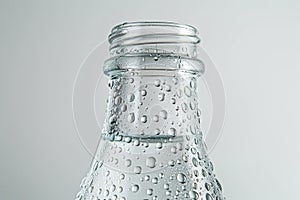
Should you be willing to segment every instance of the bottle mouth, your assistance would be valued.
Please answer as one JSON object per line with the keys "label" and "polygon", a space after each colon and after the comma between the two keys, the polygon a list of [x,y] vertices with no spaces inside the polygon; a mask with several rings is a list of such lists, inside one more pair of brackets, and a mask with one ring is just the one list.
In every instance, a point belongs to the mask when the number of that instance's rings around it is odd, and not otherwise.
{"label": "bottle mouth", "polygon": [[[179,68],[188,71],[190,67],[196,72],[203,72],[204,66],[200,59],[197,58],[197,48],[200,42],[199,35],[197,29],[192,26],[173,22],[155,21],[147,21],[145,22],[128,22],[120,24],[114,27],[108,37],[110,45],[109,49],[111,57],[105,63],[104,72],[107,74],[112,71],[117,71],[129,69],[151,69],[151,65],[155,69],[160,69],[161,65],[165,65],[164,70],[175,70]],[[192,65],[185,68],[183,65],[185,63]],[[172,58],[175,60],[171,62]],[[156,62],[149,62],[153,60]]]}
{"label": "bottle mouth", "polygon": [[200,38],[199,38],[197,29],[192,26],[188,25],[169,22],[152,21],[150,22],[127,22],[116,26],[112,29],[111,33],[108,38],[110,45],[110,51],[116,48],[120,47],[136,45],[155,44],[157,45],[162,44],[172,44],[185,43],[196,44],[200,43]]}

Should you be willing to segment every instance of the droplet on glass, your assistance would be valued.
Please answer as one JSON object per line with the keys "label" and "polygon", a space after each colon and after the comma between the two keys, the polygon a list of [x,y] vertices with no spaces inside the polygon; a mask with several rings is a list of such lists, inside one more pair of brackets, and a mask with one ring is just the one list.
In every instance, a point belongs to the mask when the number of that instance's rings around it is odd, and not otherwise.
{"label": "droplet on glass", "polygon": [[154,168],[156,164],[156,159],[154,157],[151,157],[147,158],[146,162],[146,166],[148,166],[150,168]]}
{"label": "droplet on glass", "polygon": [[144,123],[148,122],[147,121],[147,116],[145,115],[144,114],[141,118],[141,122]]}
{"label": "droplet on glass", "polygon": [[136,174],[140,174],[142,170],[143,169],[139,166],[136,166],[134,169],[134,173]]}
{"label": "droplet on glass", "polygon": [[132,192],[137,192],[139,190],[139,186],[135,184],[135,185],[132,186],[131,189]]}
{"label": "droplet on glass", "polygon": [[182,183],[186,183],[186,177],[183,173],[179,173],[177,176],[177,180],[178,182],[184,184]]}

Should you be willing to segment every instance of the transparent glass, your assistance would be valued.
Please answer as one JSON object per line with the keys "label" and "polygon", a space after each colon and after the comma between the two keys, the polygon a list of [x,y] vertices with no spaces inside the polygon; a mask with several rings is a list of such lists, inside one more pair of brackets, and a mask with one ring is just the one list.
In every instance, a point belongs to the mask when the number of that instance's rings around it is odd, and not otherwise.
{"label": "transparent glass", "polygon": [[76,200],[144,200],[149,199],[160,200],[183,199],[223,200],[222,188],[213,171],[213,165],[207,156],[200,125],[200,112],[197,84],[197,79],[204,71],[204,66],[197,54],[197,50],[200,40],[196,29],[190,26],[166,22],[136,22],[122,24],[115,27],[109,37],[111,58],[106,61],[104,67],[104,73],[110,77],[106,116],[98,148],[95,154],[90,170],[87,175],[82,181],[80,192],[76,195]]}

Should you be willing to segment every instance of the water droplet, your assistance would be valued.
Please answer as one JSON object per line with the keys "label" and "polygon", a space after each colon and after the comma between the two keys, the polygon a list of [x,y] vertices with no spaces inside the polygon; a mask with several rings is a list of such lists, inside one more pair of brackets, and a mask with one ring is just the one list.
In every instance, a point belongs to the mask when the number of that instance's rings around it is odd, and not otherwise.
{"label": "water droplet", "polygon": [[154,157],[151,157],[147,158],[146,162],[146,166],[148,166],[150,168],[154,168],[156,165],[156,159]]}
{"label": "water droplet", "polygon": [[121,186],[118,187],[118,191],[120,194],[123,190],[123,187]]}
{"label": "water droplet", "polygon": [[159,114],[160,114],[160,115],[163,119],[167,119],[167,111],[163,110],[161,110]]}
{"label": "water droplet", "polygon": [[122,112],[126,112],[127,110],[127,105],[123,104],[125,105],[122,105],[121,110]]}
{"label": "water droplet", "polygon": [[150,176],[148,175],[145,176],[145,181],[149,181],[150,180]]}
{"label": "water droplet", "polygon": [[173,167],[175,165],[175,161],[173,160],[169,160],[168,163],[168,165]]}
{"label": "water droplet", "polygon": [[192,102],[194,101],[190,102],[190,106],[191,110],[194,110],[196,106],[194,102]]}
{"label": "water droplet", "polygon": [[178,84],[178,78],[174,77],[172,80],[175,86],[176,85]]}
{"label": "water droplet", "polygon": [[156,144],[156,148],[161,149],[162,147],[162,143],[160,142]]}
{"label": "water droplet", "polygon": [[134,81],[133,77],[132,79],[131,77],[129,80],[130,83],[133,83]]}
{"label": "water droplet", "polygon": [[116,188],[117,187],[113,184],[112,186],[111,184],[110,191],[113,192],[114,192]]}
{"label": "water droplet", "polygon": [[193,78],[190,82],[190,88],[195,89],[196,84],[195,83],[195,79]]}
{"label": "water droplet", "polygon": [[194,135],[196,133],[196,129],[194,125],[191,125],[190,128],[191,133]]}
{"label": "water droplet", "polygon": [[129,94],[127,98],[129,102],[133,102],[135,98],[135,95],[133,94]]}
{"label": "water droplet", "polygon": [[190,97],[191,95],[191,89],[189,87],[185,86],[184,88],[184,92],[187,97]]}
{"label": "water droplet", "polygon": [[207,191],[209,191],[211,187],[210,186],[208,183],[205,183],[205,187]]}
{"label": "water droplet", "polygon": [[207,193],[206,196],[206,200],[213,200],[212,196],[211,195]]}
{"label": "water droplet", "polygon": [[159,135],[161,133],[160,129],[156,128],[158,129],[155,129],[154,133],[157,135]]}
{"label": "water droplet", "polygon": [[132,138],[128,136],[124,138],[124,140],[126,143],[130,143],[132,140]]}
{"label": "water droplet", "polygon": [[152,180],[153,185],[154,184],[157,184],[158,182],[158,178],[156,177],[155,176]]}
{"label": "water droplet", "polygon": [[198,162],[196,158],[194,157],[193,156],[192,161],[193,164],[196,168],[198,166]]}
{"label": "water droplet", "polygon": [[164,101],[165,97],[165,94],[163,93],[159,93],[158,98],[160,101]]}
{"label": "water droplet", "polygon": [[190,191],[189,194],[190,199],[191,199],[195,200],[199,198],[199,196],[197,192],[195,191]]}
{"label": "water droplet", "polygon": [[188,109],[188,107],[186,103],[182,103],[181,106],[181,107],[184,113],[185,112],[186,113]]}
{"label": "water droplet", "polygon": [[158,61],[158,57],[156,55],[154,58],[154,61]]}
{"label": "water droplet", "polygon": [[134,113],[130,113],[128,116],[128,122],[130,122],[131,123],[135,121],[135,117]]}
{"label": "water droplet", "polygon": [[147,189],[147,195],[150,195],[150,197],[153,193],[153,189]]}
{"label": "water droplet", "polygon": [[139,146],[140,144],[140,140],[136,139],[133,144],[136,146]]}
{"label": "water droplet", "polygon": [[176,129],[174,128],[170,128],[168,132],[169,135],[173,137],[177,136],[176,135]]}
{"label": "water droplet", "polygon": [[112,89],[114,85],[114,81],[113,80],[109,80],[108,85],[109,88]]}
{"label": "water droplet", "polygon": [[117,120],[117,116],[116,115],[112,115],[109,119],[109,123],[112,124],[116,122]]}
{"label": "water droplet", "polygon": [[105,176],[109,176],[110,172],[108,169],[105,173]]}
{"label": "water droplet", "polygon": [[192,154],[196,154],[196,150],[193,146],[191,149]]}
{"label": "water droplet", "polygon": [[163,187],[165,188],[163,189],[167,189],[165,190],[169,189],[169,184],[165,183]]}
{"label": "water droplet", "polygon": [[171,86],[170,85],[166,85],[165,88],[166,91],[169,92],[171,91]]}
{"label": "water droplet", "polygon": [[159,80],[155,80],[154,85],[157,87],[159,87],[161,83],[161,81]]}
{"label": "water droplet", "polygon": [[176,152],[177,154],[177,149],[174,145],[172,148],[171,146],[171,152],[175,154]]}
{"label": "water droplet", "polygon": [[156,122],[160,121],[159,120],[159,116],[158,115],[154,115],[153,117],[153,121]]}
{"label": "water droplet", "polygon": [[122,97],[121,96],[117,96],[115,99],[114,103],[116,104],[114,105],[120,105],[122,102]]}
{"label": "water droplet", "polygon": [[132,160],[129,159],[125,160],[125,165],[126,167],[130,167],[132,162],[130,161]]}
{"label": "water droplet", "polygon": [[176,99],[175,98],[171,98],[171,102],[172,104],[176,104]]}
{"label": "water droplet", "polygon": [[176,94],[180,99],[182,96],[182,90],[180,89],[178,89],[176,93]]}
{"label": "water droplet", "polygon": [[134,173],[136,174],[140,174],[142,170],[143,169],[139,166],[136,166],[134,169]]}
{"label": "water droplet", "polygon": [[106,189],[103,194],[104,196],[108,196],[109,195],[109,191]]}
{"label": "water droplet", "polygon": [[132,186],[131,189],[132,192],[137,192],[139,190],[139,186],[135,184],[135,185]]}
{"label": "water droplet", "polygon": [[183,173],[179,173],[177,176],[177,180],[178,182],[184,184],[182,183],[186,183],[186,177]]}
{"label": "water droplet", "polygon": [[222,187],[219,181],[218,180],[217,178],[216,181],[218,188],[219,186],[220,191],[222,191]]}
{"label": "water droplet", "polygon": [[99,162],[97,160],[94,164],[93,169],[95,172],[97,170],[99,166]]}
{"label": "water droplet", "polygon": [[141,89],[141,94],[142,96],[146,96],[147,95],[147,91],[143,89],[142,91]]}
{"label": "water droplet", "polygon": [[147,116],[145,115],[143,115],[140,120],[141,120],[142,123],[146,123],[147,121]]}

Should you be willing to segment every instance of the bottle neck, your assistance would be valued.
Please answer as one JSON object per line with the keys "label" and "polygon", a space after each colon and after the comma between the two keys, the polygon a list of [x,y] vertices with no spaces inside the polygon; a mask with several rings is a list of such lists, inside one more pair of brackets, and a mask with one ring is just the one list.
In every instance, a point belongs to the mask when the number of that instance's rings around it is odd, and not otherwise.
{"label": "bottle neck", "polygon": [[107,106],[106,119],[103,133],[105,137],[114,140],[131,140],[131,138],[143,138],[150,139],[152,138],[173,139],[182,137],[191,134],[200,133],[200,114],[197,90],[197,85],[196,76],[188,72],[172,71],[151,71],[147,70],[141,71],[136,70],[132,72],[124,72],[118,76],[113,77],[109,82],[110,93]]}

